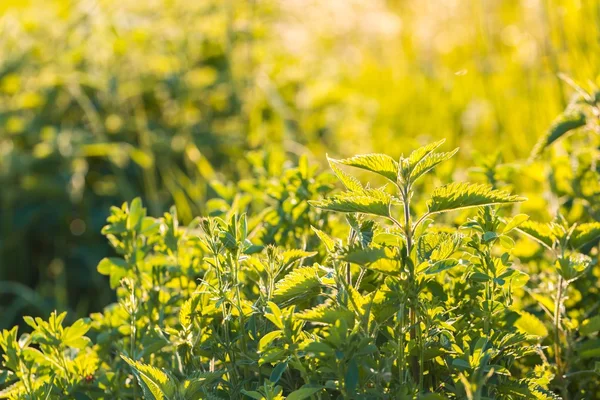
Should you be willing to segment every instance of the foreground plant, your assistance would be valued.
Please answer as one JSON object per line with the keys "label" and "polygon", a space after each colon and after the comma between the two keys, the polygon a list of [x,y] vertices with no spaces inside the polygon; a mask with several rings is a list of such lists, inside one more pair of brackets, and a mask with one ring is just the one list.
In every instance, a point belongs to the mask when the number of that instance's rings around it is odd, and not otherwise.
{"label": "foreground plant", "polygon": [[[103,232],[119,256],[103,259],[97,267],[116,291],[117,302],[87,319],[63,328],[64,314],[53,314],[49,321],[26,319],[34,333],[18,336],[16,328],[2,333],[0,344],[4,354],[1,398],[152,399],[458,399],[555,399],[554,387],[569,395],[572,384],[556,384],[567,374],[570,383],[585,382],[590,371],[577,370],[564,354],[570,337],[562,331],[553,341],[544,325],[518,294],[530,280],[522,265],[513,261],[514,235],[516,228],[535,237],[526,215],[511,216],[499,205],[515,205],[525,198],[481,184],[457,182],[427,190],[424,178],[457,151],[440,152],[441,141],[420,148],[397,161],[381,153],[328,161],[346,191],[331,195],[331,177],[317,174],[303,159],[299,167],[285,171],[278,180],[265,180],[237,195],[225,185],[213,184],[222,198],[211,201],[212,217],[196,219],[186,226],[180,226],[175,208],[160,218],[149,217],[139,198],[112,210]],[[573,243],[587,242],[587,227],[564,229],[570,240],[554,234],[564,252],[558,252],[563,289],[586,269],[563,260],[572,260]],[[365,185],[342,169],[346,165],[370,171],[392,183],[384,186]],[[566,295],[558,294],[558,325],[565,321],[562,309]],[[546,350],[546,344],[558,343],[558,350]],[[583,394],[593,396],[595,392],[587,386]],[[546,355],[556,354],[554,365]]]}
{"label": "foreground plant", "polygon": [[[495,233],[500,221],[490,205],[521,202],[524,198],[478,184],[455,183],[435,188],[426,204],[426,211],[416,216],[412,206],[414,198],[420,195],[413,190],[418,180],[442,162],[452,157],[457,151],[438,152],[441,141],[420,148],[398,162],[383,154],[369,154],[342,160],[329,160],[332,168],[348,191],[311,204],[317,207],[334,211],[383,217],[394,225],[384,233],[375,236],[369,246],[359,245],[357,238],[366,234],[354,222],[358,217],[350,217],[353,233],[339,256],[333,258],[334,271],[341,275],[335,265],[342,260],[350,272],[352,264],[367,264],[367,270],[378,274],[383,272],[384,286],[371,293],[359,295],[360,284],[353,284],[351,273],[347,273],[344,284],[338,289],[351,299],[358,294],[376,321],[379,313],[378,306],[396,308],[397,312],[381,322],[390,323],[393,317],[393,329],[387,333],[396,343],[386,355],[391,378],[386,387],[406,394],[425,391],[436,391],[445,386],[457,395],[472,395],[474,390],[480,397],[484,385],[494,372],[490,362],[507,363],[511,357],[493,356],[495,341],[512,340],[512,346],[527,338],[513,333],[511,339],[501,333],[499,337],[492,338],[491,324],[501,309],[493,298],[497,288],[526,283],[525,274],[510,267],[508,252],[502,255],[503,266],[492,253],[492,246],[496,239],[510,241],[506,235]],[[456,322],[452,317],[451,309],[438,308],[444,303],[435,298],[444,293],[444,279],[454,267],[460,270],[473,280],[475,297],[480,295],[479,287],[483,286],[483,307],[471,303],[472,311],[480,310],[482,325],[468,326],[479,334],[463,337],[480,353],[476,359],[458,357],[472,349],[463,349],[458,355],[453,347],[463,347],[466,343],[455,342]],[[458,230],[436,228],[432,219],[439,214],[460,209],[484,206],[482,216],[464,225]],[[346,165],[368,170],[382,176],[392,183],[395,193],[390,194],[385,187],[375,189],[364,187],[359,181],[343,172],[338,165]],[[451,355],[444,362],[451,367],[444,372],[437,371],[445,353]],[[379,338],[366,328],[367,336],[375,343]],[[462,377],[445,383],[443,375]],[[465,304],[458,300],[461,293],[455,293],[454,306]],[[464,385],[464,371],[474,380]],[[496,376],[507,368],[500,365],[495,368]],[[361,269],[359,282],[370,275]],[[519,223],[519,219],[507,227],[506,233]],[[488,384],[486,393],[499,390]],[[403,217],[395,217],[396,207]],[[486,357],[479,359],[484,351],[488,352]],[[487,337],[478,341],[477,336]]]}
{"label": "foreground plant", "polygon": [[[579,252],[587,244],[600,238],[600,223],[595,222],[569,226],[563,218],[555,222],[547,224],[528,221],[522,224],[517,230],[534,239],[550,252],[554,270],[554,304],[550,299],[538,293],[533,295],[550,319],[554,335],[551,353],[555,361],[556,376],[556,384],[560,389],[564,399],[569,399],[569,385],[572,378],[583,375],[584,381],[588,379],[595,381],[600,373],[600,364],[596,363],[593,370],[572,370],[573,365],[581,364],[588,357],[583,351],[578,355],[572,354],[572,348],[577,340],[574,331],[574,321],[565,320],[565,302],[572,284],[584,275],[591,266],[593,262],[592,258]],[[600,317],[585,318],[579,334],[584,336],[593,335],[600,330]]]}
{"label": "foreground plant", "polygon": [[598,261],[598,245],[600,238],[600,171],[598,162],[600,155],[600,88],[589,81],[587,89],[566,76],[560,77],[574,89],[575,93],[567,107],[553,123],[547,133],[541,137],[531,156],[531,160],[545,161],[542,165],[546,166],[548,187],[546,193],[555,209],[551,215],[554,219],[551,223],[529,222],[518,228],[521,232],[533,239],[539,244],[539,250],[531,261],[541,267],[539,288],[530,292],[534,301],[531,308],[535,307],[547,316],[544,320],[553,333],[552,341],[548,346],[548,357],[554,360],[556,375],[553,384],[564,398],[585,398],[590,388],[597,388],[600,366],[597,336],[600,329],[600,319],[597,315],[597,309],[600,299],[596,283],[600,274],[600,265]]}

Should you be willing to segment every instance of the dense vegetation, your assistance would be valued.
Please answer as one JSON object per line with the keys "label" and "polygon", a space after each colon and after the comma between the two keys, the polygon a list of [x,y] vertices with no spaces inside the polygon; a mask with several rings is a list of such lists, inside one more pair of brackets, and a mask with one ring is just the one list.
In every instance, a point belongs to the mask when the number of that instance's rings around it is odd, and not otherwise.
{"label": "dense vegetation", "polygon": [[595,81],[600,50],[597,4],[586,0],[501,2],[464,7],[464,2],[351,0],[339,2],[222,1],[5,0],[0,6],[0,250],[0,388],[0,398],[25,399],[284,399],[600,399],[600,300],[598,252],[600,236],[600,91]]}
{"label": "dense vegetation", "polygon": [[[292,399],[367,398],[546,399],[599,397],[598,335],[600,319],[594,315],[598,295],[594,277],[598,275],[595,247],[600,237],[600,222],[569,223],[561,214],[551,223],[533,222],[527,215],[508,212],[527,199],[487,184],[454,182],[425,191],[422,180],[457,151],[439,151],[443,140],[423,146],[397,161],[387,155],[371,153],[328,162],[345,190],[335,192],[331,175],[317,174],[304,158],[297,168],[285,169],[280,175],[242,182],[209,205],[213,216],[195,219],[187,226],[180,226],[175,207],[161,218],[149,217],[139,198],[112,209],[103,233],[120,257],[103,258],[97,272],[108,276],[119,301],[86,319],[64,326],[65,313],[52,313],[49,319],[25,317],[33,332],[19,336],[17,327],[2,332],[4,398],[114,398],[183,399],[216,398]],[[539,144],[535,154],[586,120],[586,107],[596,108],[596,98],[582,96]],[[365,185],[344,170],[345,165],[367,170],[389,182],[383,186]],[[528,262],[515,258],[516,239],[522,234],[533,240]]]}

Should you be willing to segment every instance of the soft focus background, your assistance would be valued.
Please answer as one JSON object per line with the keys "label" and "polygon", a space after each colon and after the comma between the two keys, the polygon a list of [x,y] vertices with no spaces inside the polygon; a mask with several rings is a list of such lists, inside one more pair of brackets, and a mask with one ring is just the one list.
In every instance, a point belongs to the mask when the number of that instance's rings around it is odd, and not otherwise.
{"label": "soft focus background", "polygon": [[[572,95],[572,89],[558,76],[561,72],[581,83],[597,79],[600,54],[600,4],[595,0],[281,0],[72,0],[1,0],[0,13],[0,328],[14,324],[23,313],[46,314],[54,308],[70,310],[80,315],[100,308],[111,300],[107,282],[95,272],[98,261],[111,252],[100,232],[111,206],[141,195],[153,215],[158,215],[175,203],[184,222],[204,212],[205,201],[215,195],[211,179],[237,180],[249,175],[248,157],[268,156],[293,162],[306,153],[314,162],[323,163],[325,153],[341,156],[380,150],[396,157],[423,142],[443,137],[460,148],[458,168],[499,150],[506,161],[524,160]],[[540,170],[529,168],[532,179],[543,179]]]}

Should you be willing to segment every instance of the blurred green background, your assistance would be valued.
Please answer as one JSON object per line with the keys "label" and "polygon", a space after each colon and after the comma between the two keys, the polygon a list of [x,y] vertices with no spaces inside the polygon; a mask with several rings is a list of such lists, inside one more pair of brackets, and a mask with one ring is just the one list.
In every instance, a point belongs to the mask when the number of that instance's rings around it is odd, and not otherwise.
{"label": "blurred green background", "polygon": [[600,3],[596,0],[219,0],[64,0],[3,0],[0,4],[0,304],[0,327],[10,326],[24,313],[46,313],[57,307],[81,314],[97,309],[111,301],[107,283],[95,270],[98,261],[111,252],[100,233],[110,206],[140,196],[156,216],[175,203],[184,222],[204,212],[205,201],[215,195],[210,179],[237,180],[251,176],[246,154],[257,149],[293,162],[302,153],[323,164],[325,152],[339,157],[379,150],[396,157],[423,142],[442,137],[461,148],[458,165],[468,165],[476,151],[485,154],[500,150],[507,161],[525,158],[556,116],[564,107],[573,91],[558,77],[561,72],[580,82],[597,81],[600,52]]}

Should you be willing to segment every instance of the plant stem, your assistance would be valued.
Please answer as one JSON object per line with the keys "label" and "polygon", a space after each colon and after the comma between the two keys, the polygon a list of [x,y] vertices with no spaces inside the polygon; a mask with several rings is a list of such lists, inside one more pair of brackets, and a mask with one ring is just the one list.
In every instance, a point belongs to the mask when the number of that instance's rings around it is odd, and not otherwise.
{"label": "plant stem", "polygon": [[[236,291],[237,305],[239,315],[238,316],[239,333],[241,338],[241,343],[242,351],[246,351],[247,349],[245,331],[245,325],[244,314],[242,306],[242,302],[240,288],[239,272],[240,268],[239,259],[239,254],[235,254],[235,259],[232,259],[232,262],[234,270],[234,283]],[[249,370],[247,365],[244,365],[243,369],[244,373],[244,378],[247,380],[249,377]]]}
{"label": "plant stem", "polygon": [[404,349],[404,304],[401,304],[398,320],[399,320],[399,330],[398,341],[399,361],[398,359],[399,367],[399,380],[401,385],[405,384],[404,377],[405,374],[404,369],[405,360]]}
{"label": "plant stem", "polygon": [[[401,194],[403,199],[404,221],[404,229],[406,240],[406,260],[408,261],[409,269],[409,285],[413,285],[416,289],[416,279],[414,265],[411,261],[411,256],[413,243],[410,210],[410,187],[405,187],[401,189]],[[411,302],[411,306],[409,312],[409,318],[411,327],[410,334],[410,340],[413,341],[417,340],[417,322],[418,324],[416,313],[417,309],[416,304],[418,300],[418,293],[415,293],[414,298]],[[421,378],[419,361],[419,357],[416,355],[411,357],[411,371],[414,383],[421,382]]]}
{"label": "plant stem", "polygon": [[[487,308],[487,312],[485,313],[484,328],[484,332],[488,340],[490,339],[490,325],[492,314],[492,309],[490,287],[490,283],[488,279],[485,283],[485,303]],[[481,257],[481,262],[486,268],[486,273],[489,277],[490,273],[490,265],[488,259],[489,254],[486,254],[485,257]]]}
{"label": "plant stem", "polygon": [[[134,311],[130,317],[130,356],[132,359],[136,359],[135,354],[136,331],[136,312]],[[132,382],[133,386],[133,397],[136,398],[137,394],[137,381],[135,378]]]}
{"label": "plant stem", "polygon": [[[410,212],[410,208],[409,193],[403,190],[402,194],[403,198],[404,218],[404,229],[406,238],[407,252],[407,258],[410,258],[411,253],[412,249],[412,234]],[[412,273],[415,271],[411,271],[411,275]]]}
{"label": "plant stem", "polygon": [[[352,280],[351,265],[349,261],[347,264],[346,262],[346,282],[348,287],[352,287]],[[351,246],[353,245],[356,236],[353,228],[351,231],[348,240],[348,245]]]}
{"label": "plant stem", "polygon": [[560,354],[560,310],[562,295],[562,288],[563,280],[561,276],[559,276],[558,281],[557,293],[555,298],[554,321],[554,338],[555,356],[555,360],[557,368],[559,375],[562,375],[562,364]]}
{"label": "plant stem", "polygon": [[563,293],[563,280],[562,276],[558,276],[558,281],[557,294],[556,294],[554,314],[554,344],[555,360],[558,378],[561,385],[561,389],[563,400],[568,400],[569,398],[567,386],[567,381],[564,377],[564,366],[561,357],[560,331],[561,327],[561,309]]}
{"label": "plant stem", "polygon": [[[231,364],[231,371],[228,372],[229,382],[235,386],[237,386],[237,379],[238,375],[235,356],[235,352],[231,351],[230,347],[229,322],[227,315],[227,301],[221,301],[221,308],[223,319],[223,329],[225,337],[226,345],[224,346],[226,354],[229,356],[229,361]],[[213,249],[213,255],[215,259],[215,269],[219,283],[219,294],[222,298],[226,298],[224,291],[224,283],[222,277],[221,264],[219,260],[219,252],[216,246]]]}

